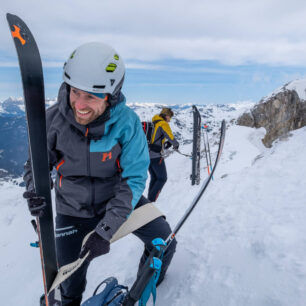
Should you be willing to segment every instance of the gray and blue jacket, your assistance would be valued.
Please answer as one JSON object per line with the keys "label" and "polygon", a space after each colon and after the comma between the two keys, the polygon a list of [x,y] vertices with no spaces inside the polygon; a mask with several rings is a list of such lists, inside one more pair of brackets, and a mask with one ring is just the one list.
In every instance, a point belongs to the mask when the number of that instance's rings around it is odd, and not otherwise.
{"label": "gray and blue jacket", "polygon": [[[130,214],[144,191],[149,163],[149,156],[146,138],[139,119],[135,112],[126,106],[125,99],[122,94],[119,103],[110,108],[95,121],[86,126],[78,124],[75,120],[73,112],[70,106],[68,87],[64,82],[60,89],[57,103],[47,110],[47,132],[50,169],[55,168],[57,172],[55,187],[57,213],[71,216],[89,218],[99,215],[104,215],[96,229],[97,233],[101,235],[104,239],[109,240]],[[25,164],[25,180],[28,190],[33,189],[33,183],[30,160]]]}

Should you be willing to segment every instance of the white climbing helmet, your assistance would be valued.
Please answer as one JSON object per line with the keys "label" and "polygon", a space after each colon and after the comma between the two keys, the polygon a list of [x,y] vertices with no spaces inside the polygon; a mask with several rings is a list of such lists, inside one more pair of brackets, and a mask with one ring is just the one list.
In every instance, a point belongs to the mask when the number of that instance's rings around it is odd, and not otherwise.
{"label": "white climbing helmet", "polygon": [[72,52],[66,63],[64,64],[63,79],[66,83],[81,90],[96,93],[101,93],[113,95],[116,95],[121,88],[123,83],[125,72],[125,66],[123,61],[117,52],[109,45],[99,42],[90,42],[82,45]]}

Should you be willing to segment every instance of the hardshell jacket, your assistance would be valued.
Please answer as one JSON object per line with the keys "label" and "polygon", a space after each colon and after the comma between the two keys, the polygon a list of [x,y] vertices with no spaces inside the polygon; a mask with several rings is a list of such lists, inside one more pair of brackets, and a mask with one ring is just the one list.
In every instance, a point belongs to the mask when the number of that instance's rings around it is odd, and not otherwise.
{"label": "hardshell jacket", "polygon": [[[47,122],[47,132],[50,169],[55,168],[57,172],[55,187],[57,213],[71,216],[89,218],[99,215],[104,215],[96,228],[97,233],[101,235],[104,239],[109,240],[129,215],[144,191],[149,163],[149,157],[146,138],[142,130],[142,126],[136,113],[126,106],[124,97],[121,93],[120,103],[110,108],[95,121],[86,126],[78,124],[75,120],[69,101],[69,88],[67,84],[63,83],[60,89],[57,103],[47,110],[46,114]],[[30,160],[25,164],[25,181],[28,190],[33,189],[33,183]]]}
{"label": "hardshell jacket", "polygon": [[[157,115],[153,116],[152,121],[154,124],[154,131],[152,136],[151,143],[155,145],[155,147],[160,146],[160,151],[162,150],[163,143],[167,140],[174,146],[172,147],[176,147],[179,145],[177,141],[174,137],[171,129],[170,126],[167,121],[163,119],[160,115]],[[160,158],[161,156],[161,152],[157,152],[150,150],[149,153],[150,153],[150,157],[151,159],[156,158]]]}

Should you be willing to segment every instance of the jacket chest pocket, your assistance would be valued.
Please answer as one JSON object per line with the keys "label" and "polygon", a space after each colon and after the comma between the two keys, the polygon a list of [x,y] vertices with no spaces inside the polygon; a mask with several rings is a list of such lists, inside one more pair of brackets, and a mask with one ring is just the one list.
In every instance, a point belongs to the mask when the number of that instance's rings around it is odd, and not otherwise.
{"label": "jacket chest pocket", "polygon": [[91,172],[92,176],[103,178],[104,177],[111,177],[118,173],[119,167],[119,158],[118,154],[115,153],[117,152],[110,151],[108,152],[97,152],[91,153]]}

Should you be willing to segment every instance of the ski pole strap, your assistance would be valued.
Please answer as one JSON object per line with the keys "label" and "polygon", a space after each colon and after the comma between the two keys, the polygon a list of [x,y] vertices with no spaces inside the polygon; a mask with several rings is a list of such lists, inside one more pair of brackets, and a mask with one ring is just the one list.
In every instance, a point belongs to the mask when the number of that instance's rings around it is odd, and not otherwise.
{"label": "ski pole strap", "polygon": [[139,306],[145,306],[150,297],[151,293],[153,298],[153,303],[155,306],[156,296],[156,285],[159,278],[160,273],[161,269],[162,263],[161,259],[154,257],[153,257],[151,262],[150,264],[150,268],[155,270],[155,272],[153,276],[150,280],[143,292],[139,301]]}
{"label": "ski pole strap", "polygon": [[156,285],[158,281],[160,275],[162,264],[162,259],[164,251],[166,245],[165,241],[161,238],[155,238],[152,242],[152,243],[154,247],[158,252],[159,257],[155,257],[150,258],[150,268],[155,270],[154,274],[153,275],[146,286],[139,300],[139,306],[145,306],[150,297],[151,293],[153,298],[153,303],[155,306],[156,296]]}

